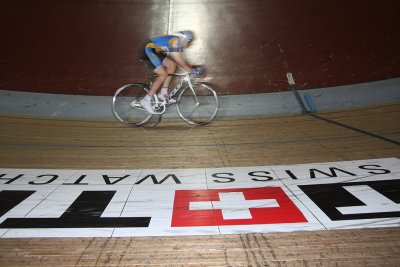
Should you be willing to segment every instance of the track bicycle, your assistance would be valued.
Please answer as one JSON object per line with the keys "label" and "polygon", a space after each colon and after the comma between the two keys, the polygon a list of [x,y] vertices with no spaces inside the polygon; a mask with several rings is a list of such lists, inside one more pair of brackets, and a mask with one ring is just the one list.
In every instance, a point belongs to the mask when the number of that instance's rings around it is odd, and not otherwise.
{"label": "track bicycle", "polygon": [[215,91],[207,84],[199,82],[193,83],[191,74],[187,72],[170,74],[168,75],[179,78],[178,83],[170,93],[168,98],[160,102],[156,93],[151,101],[155,114],[149,112],[140,105],[140,101],[147,93],[152,84],[152,79],[157,75],[149,72],[147,83],[137,83],[127,84],[116,90],[112,102],[112,110],[115,116],[120,122],[133,126],[141,126],[150,120],[153,115],[162,115],[170,105],[168,100],[178,94],[176,105],[177,112],[182,119],[189,124],[194,125],[203,125],[209,123],[216,116],[219,105],[218,97]]}

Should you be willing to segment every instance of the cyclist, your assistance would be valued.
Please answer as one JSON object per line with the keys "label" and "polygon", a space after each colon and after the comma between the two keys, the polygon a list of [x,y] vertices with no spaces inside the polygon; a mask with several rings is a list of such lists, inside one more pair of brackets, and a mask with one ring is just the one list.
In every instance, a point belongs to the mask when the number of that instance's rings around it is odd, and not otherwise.
{"label": "cyclist", "polygon": [[200,75],[204,73],[204,70],[200,68],[194,68],[186,62],[182,54],[183,50],[189,46],[193,40],[193,35],[192,31],[182,31],[173,35],[161,35],[155,36],[149,39],[145,46],[145,52],[148,58],[155,67],[154,71],[157,76],[147,94],[140,102],[141,106],[154,115],[154,110],[151,104],[151,100],[160,87],[162,86],[161,92],[157,95],[158,99],[162,101],[166,100],[171,104],[176,103],[176,100],[172,99],[168,99],[168,88],[173,77],[167,75],[174,73],[177,65],[179,66],[189,73]]}

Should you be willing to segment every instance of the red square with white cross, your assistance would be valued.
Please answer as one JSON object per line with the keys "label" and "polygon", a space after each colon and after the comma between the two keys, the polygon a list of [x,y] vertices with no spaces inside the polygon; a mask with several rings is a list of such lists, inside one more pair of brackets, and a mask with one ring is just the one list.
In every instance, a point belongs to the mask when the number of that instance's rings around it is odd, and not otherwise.
{"label": "red square with white cross", "polygon": [[264,187],[262,188],[247,188],[225,189],[195,190],[177,190],[175,193],[174,206],[171,227],[204,226],[237,225],[264,224],[298,223],[307,222],[307,220],[298,208],[280,187]]}

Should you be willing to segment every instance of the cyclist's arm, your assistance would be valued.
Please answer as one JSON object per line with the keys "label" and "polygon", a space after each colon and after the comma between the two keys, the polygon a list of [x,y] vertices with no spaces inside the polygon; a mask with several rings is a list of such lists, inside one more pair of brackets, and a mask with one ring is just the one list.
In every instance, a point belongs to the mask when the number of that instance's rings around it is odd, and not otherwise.
{"label": "cyclist's arm", "polygon": [[177,64],[179,66],[183,69],[188,72],[192,72],[192,66],[189,65],[185,60],[182,53],[180,52],[172,52],[170,53],[173,58]]}

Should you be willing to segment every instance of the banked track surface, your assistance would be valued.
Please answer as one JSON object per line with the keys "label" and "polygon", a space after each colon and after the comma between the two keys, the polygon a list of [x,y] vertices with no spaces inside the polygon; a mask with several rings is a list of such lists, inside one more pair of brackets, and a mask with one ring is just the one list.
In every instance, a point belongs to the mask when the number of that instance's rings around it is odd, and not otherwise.
{"label": "banked track surface", "polygon": [[[135,169],[235,167],[297,164],[395,157],[400,158],[400,149],[397,145],[307,116],[290,116],[288,117],[228,119],[219,119],[205,127],[190,128],[181,121],[163,121],[157,125],[139,128],[124,127],[116,122],[65,120],[42,118],[0,117],[2,127],[0,142],[0,168],[97,169]],[[0,266],[145,266],[158,265],[181,266],[382,266],[394,266],[400,264],[400,232],[398,227],[386,228],[280,233],[265,233],[234,235],[204,236],[111,238],[46,238],[0,239]],[[400,103],[386,106],[318,114],[323,117],[395,140],[400,141]]]}

